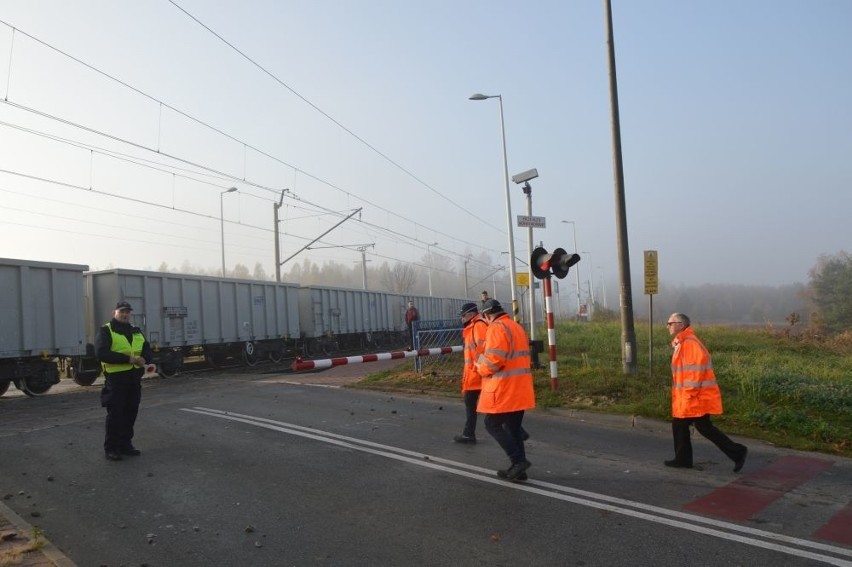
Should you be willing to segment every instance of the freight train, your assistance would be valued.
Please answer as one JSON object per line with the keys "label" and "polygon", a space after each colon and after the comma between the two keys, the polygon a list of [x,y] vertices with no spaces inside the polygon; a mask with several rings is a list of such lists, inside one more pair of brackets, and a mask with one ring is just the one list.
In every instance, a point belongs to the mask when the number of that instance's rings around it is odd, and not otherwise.
{"label": "freight train", "polygon": [[13,384],[31,397],[46,393],[63,375],[81,385],[91,385],[102,371],[94,355],[94,338],[98,327],[109,320],[117,300],[127,300],[134,309],[131,322],[142,329],[154,351],[154,363],[160,376],[173,376],[187,363],[204,363],[214,366],[239,363],[252,366],[261,360],[281,361],[299,356],[315,357],[402,347],[409,343],[403,316],[409,300],[414,301],[422,320],[453,319],[466,299],[403,295],[375,291],[121,269],[89,271],[89,266],[0,258],[0,385],[0,396]]}

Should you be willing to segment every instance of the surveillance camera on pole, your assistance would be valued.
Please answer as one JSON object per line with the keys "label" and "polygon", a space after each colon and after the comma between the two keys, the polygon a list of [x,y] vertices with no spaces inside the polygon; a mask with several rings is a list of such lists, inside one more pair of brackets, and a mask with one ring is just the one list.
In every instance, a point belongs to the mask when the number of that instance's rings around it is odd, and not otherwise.
{"label": "surveillance camera on pole", "polygon": [[551,254],[547,252],[544,248],[538,247],[532,252],[530,264],[536,277],[540,279],[545,279],[549,278],[553,275],[560,279],[565,278],[569,272],[570,268],[579,262],[581,258],[578,254],[569,254],[563,248],[558,248]]}

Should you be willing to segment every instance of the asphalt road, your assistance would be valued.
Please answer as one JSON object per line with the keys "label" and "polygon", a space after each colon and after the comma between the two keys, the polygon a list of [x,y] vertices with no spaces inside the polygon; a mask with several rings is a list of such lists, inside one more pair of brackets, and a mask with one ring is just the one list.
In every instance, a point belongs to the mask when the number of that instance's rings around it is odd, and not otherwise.
{"label": "asphalt road", "polygon": [[339,388],[317,373],[302,384],[292,374],[214,374],[146,380],[135,442],[143,456],[110,463],[102,457],[103,411],[98,402],[98,388],[71,388],[38,398],[0,397],[0,496],[12,510],[43,531],[44,535],[79,566],[340,565],[793,565],[852,565],[852,519],[852,460],[784,450],[746,439],[751,453],[742,474],[733,474],[731,463],[702,437],[695,441],[697,470],[672,470],[661,466],[672,450],[669,424],[628,418],[536,410],[527,414],[529,482],[513,484],[495,478],[494,469],[507,467],[505,456],[480,425],[478,446],[456,445],[451,440],[464,422],[461,400],[387,395]]}

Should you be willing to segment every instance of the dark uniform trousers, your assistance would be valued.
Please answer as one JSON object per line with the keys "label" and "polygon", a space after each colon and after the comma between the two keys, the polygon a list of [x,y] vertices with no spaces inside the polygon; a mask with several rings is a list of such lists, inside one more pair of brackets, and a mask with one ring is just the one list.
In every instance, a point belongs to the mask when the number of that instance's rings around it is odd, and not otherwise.
{"label": "dark uniform trousers", "polygon": [[101,392],[101,405],[107,409],[106,426],[106,432],[104,446],[105,452],[118,452],[132,447],[132,441],[134,434],[134,427],[141,398],[141,373],[135,369],[129,371],[114,373],[107,376]]}

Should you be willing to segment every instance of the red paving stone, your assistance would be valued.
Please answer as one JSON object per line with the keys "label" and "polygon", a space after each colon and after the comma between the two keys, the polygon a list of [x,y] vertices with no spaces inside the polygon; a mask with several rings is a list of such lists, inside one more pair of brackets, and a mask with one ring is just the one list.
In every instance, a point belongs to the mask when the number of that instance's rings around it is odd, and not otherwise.
{"label": "red paving stone", "polygon": [[686,510],[729,520],[742,521],[749,519],[794,488],[812,479],[833,464],[830,460],[792,456],[784,456],[766,467],[745,476],[707,495],[684,506]]}
{"label": "red paving stone", "polygon": [[813,534],[815,538],[842,544],[852,546],[852,503],[849,503],[829,520],[829,521]]}

